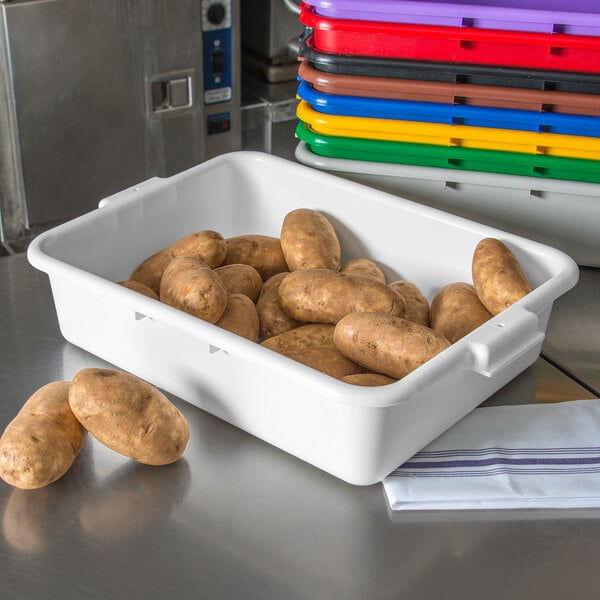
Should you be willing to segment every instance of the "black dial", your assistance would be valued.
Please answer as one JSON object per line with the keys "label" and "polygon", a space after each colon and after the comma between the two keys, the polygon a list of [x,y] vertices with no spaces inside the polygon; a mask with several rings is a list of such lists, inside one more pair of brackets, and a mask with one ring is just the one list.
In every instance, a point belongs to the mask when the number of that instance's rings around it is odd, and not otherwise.
{"label": "black dial", "polygon": [[210,5],[207,10],[207,17],[209,22],[215,25],[222,23],[226,16],[226,8],[221,2],[217,2]]}

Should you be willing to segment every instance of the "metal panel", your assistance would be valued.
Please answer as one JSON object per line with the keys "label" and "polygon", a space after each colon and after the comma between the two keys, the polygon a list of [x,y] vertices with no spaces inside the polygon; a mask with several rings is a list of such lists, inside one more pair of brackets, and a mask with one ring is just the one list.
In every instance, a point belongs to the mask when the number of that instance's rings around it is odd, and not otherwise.
{"label": "metal panel", "polygon": [[[214,104],[204,103],[202,9],[213,0],[179,0],[173,3],[160,0],[47,0],[9,2],[0,5],[7,45],[0,58],[0,126],[15,131],[10,148],[5,148],[0,155],[1,176],[6,180],[0,187],[0,210],[11,214],[3,216],[6,235],[21,233],[23,219],[27,228],[69,219],[96,207],[99,199],[154,175],[169,176],[215,155],[241,147],[239,64],[239,3],[232,0],[232,99]],[[150,98],[152,81],[182,78],[182,74],[189,79],[190,105],[153,113]],[[227,129],[209,136],[207,118],[216,114],[230,115]]]}

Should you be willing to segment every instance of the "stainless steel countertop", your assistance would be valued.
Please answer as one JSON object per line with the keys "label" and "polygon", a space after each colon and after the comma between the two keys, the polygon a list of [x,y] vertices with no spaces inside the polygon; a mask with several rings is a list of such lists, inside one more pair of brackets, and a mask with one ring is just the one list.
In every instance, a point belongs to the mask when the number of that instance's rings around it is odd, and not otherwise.
{"label": "stainless steel countertop", "polygon": [[[194,407],[171,397],[190,422],[192,437],[183,459],[168,467],[149,467],[133,463],[89,439],[71,470],[60,481],[34,492],[17,490],[0,481],[0,597],[4,600],[50,600],[199,598],[216,599],[338,600],[459,598],[467,599],[534,599],[595,598],[600,596],[600,510],[536,511],[479,511],[389,514],[381,485],[354,488]],[[50,381],[71,378],[80,368],[107,364],[64,341],[60,334],[46,275],[30,267],[24,254],[0,258],[0,390],[0,431],[9,423],[29,394]],[[593,396],[542,358],[487,402],[500,404],[585,398]],[[561,307],[558,323],[551,319],[549,330],[552,352],[577,350],[577,361],[599,364],[600,348],[581,346],[577,327],[564,321],[565,316],[576,321],[592,310],[586,297],[590,287],[597,293],[600,271],[591,269]],[[568,307],[578,306],[573,316]]]}

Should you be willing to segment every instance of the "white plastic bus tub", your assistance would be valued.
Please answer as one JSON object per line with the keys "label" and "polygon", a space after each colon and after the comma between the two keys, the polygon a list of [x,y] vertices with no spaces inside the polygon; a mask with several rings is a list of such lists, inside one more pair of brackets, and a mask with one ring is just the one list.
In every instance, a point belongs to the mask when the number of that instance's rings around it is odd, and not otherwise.
{"label": "white plastic bus tub", "polygon": [[[535,361],[538,357],[553,302],[577,282],[578,266],[561,251],[289,161],[261,153],[241,151],[223,155],[167,179],[153,178],[106,199],[93,211],[39,235],[28,247],[29,263],[49,275],[60,328],[66,340],[188,402],[351,484],[368,485],[379,481]],[[398,382],[384,387],[368,388],[344,383],[199,319],[118,285],[141,260],[190,232],[211,228],[226,237],[250,233],[278,236],[284,215],[299,206],[320,210],[335,224],[346,259],[367,256],[381,264],[389,280],[404,278],[417,284],[430,299],[445,283],[470,280],[471,256],[476,243],[485,236],[499,237],[512,249],[535,287],[529,295]]]}
{"label": "white plastic bus tub", "polygon": [[318,169],[455,214],[459,215],[556,247],[569,255],[581,266],[600,267],[600,184],[574,181],[483,172],[407,165],[326,157],[312,152],[304,142],[299,142],[294,156],[303,164]]}

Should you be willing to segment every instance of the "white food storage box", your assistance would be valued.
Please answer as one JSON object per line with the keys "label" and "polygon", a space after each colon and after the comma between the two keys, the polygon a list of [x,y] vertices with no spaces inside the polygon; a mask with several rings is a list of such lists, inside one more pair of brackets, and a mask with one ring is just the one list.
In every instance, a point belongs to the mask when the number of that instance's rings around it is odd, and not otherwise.
{"label": "white food storage box", "polygon": [[[559,250],[267,154],[241,151],[223,155],[167,179],[153,178],[102,201],[98,209],[39,235],[27,249],[30,263],[49,275],[61,332],[67,340],[109,362],[352,484],[373,485],[538,359],[553,301],[577,283],[578,269],[573,260]],[[475,246],[482,237],[497,236],[509,246],[523,266],[535,289],[526,297],[401,380],[388,386],[369,388],[344,383],[201,320],[118,285],[145,258],[190,232],[206,229],[216,230],[226,237],[250,233],[279,236],[284,215],[300,206],[322,211],[336,226],[345,259],[367,256],[381,264],[389,280],[401,278],[415,282],[429,299],[443,286],[454,281],[470,281],[471,258]]]}
{"label": "white food storage box", "polygon": [[583,266],[600,267],[600,184],[575,181],[461,170],[334,158],[322,156],[312,152],[303,141],[296,148],[295,156],[299,162],[355,181],[499,228],[557,247]]}

